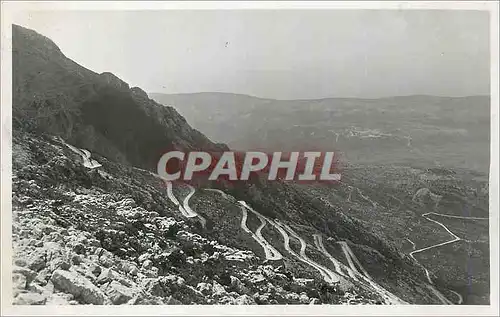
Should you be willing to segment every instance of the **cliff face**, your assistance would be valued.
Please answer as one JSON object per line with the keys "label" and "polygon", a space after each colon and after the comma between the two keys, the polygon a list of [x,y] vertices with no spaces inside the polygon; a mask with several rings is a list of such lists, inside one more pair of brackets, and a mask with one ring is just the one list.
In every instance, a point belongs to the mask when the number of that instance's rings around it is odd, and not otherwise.
{"label": "cliff face", "polygon": [[158,159],[168,147],[174,144],[180,148],[189,149],[205,149],[211,151],[227,148],[223,145],[214,144],[203,135],[188,125],[185,119],[172,108],[163,106],[149,99],[146,93],[138,88],[130,89],[128,84],[109,72],[98,74],[86,69],[67,58],[51,40],[33,31],[13,25],[13,108],[14,126],[42,131],[61,136],[76,144],[119,161],[154,170]]}

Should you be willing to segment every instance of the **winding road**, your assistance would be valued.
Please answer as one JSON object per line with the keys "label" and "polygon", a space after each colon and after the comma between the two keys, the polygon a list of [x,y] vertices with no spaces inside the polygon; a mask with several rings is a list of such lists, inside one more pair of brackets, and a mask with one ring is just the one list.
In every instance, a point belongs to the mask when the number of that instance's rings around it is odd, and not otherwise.
{"label": "winding road", "polygon": [[342,272],[341,268],[343,268],[352,279],[356,281],[359,281],[357,277],[356,278],[356,273],[349,267],[346,266],[333,257],[326,249],[323,244],[322,237],[320,234],[314,234],[313,236],[315,244],[318,250],[324,254],[333,264],[335,268],[335,269],[340,275],[344,276],[343,272]]}
{"label": "winding road", "polygon": [[185,210],[181,204],[179,202],[173,193],[172,188],[172,183],[169,181],[165,181],[165,183],[167,187],[167,196],[172,203],[177,206],[180,213],[185,217],[189,217],[189,215]]}
{"label": "winding road", "polygon": [[363,275],[369,279],[371,280],[372,278],[369,274],[364,268],[361,264],[360,262],[352,251],[352,250],[349,246],[345,241],[339,241],[338,243],[340,244],[343,251],[347,259],[349,264],[354,271],[360,274],[362,274],[355,268],[354,263],[361,269]]}
{"label": "winding road", "polygon": [[[335,282],[340,279],[336,276],[333,280],[330,274],[326,273],[323,269],[316,265],[308,258],[303,256],[302,251],[299,255],[290,248],[290,238],[285,228],[281,226],[279,222],[272,222],[274,227],[278,230],[283,237],[284,241],[284,246],[285,250],[301,261],[319,271],[326,283],[331,283]],[[303,251],[305,256],[305,248]]]}
{"label": "winding road", "polygon": [[187,218],[191,218],[198,217],[199,220],[203,228],[206,228],[206,219],[202,216],[195,212],[189,205],[189,200],[195,192],[195,188],[189,184],[185,184],[189,187],[190,193],[184,198],[182,206],[173,193],[173,186],[171,181],[166,180],[157,174],[150,171],[134,167],[134,169],[144,172],[148,173],[153,176],[160,179],[166,184],[167,190],[167,196],[172,203],[177,206],[179,211],[183,216]]}
{"label": "winding road", "polygon": [[[422,265],[414,256],[414,254],[429,250],[438,247],[453,243],[459,241],[465,241],[452,232],[452,231],[439,221],[429,218],[428,215],[434,214],[434,215],[451,218],[462,219],[483,220],[487,220],[490,218],[472,217],[466,217],[450,215],[443,214],[432,212],[428,212],[421,215],[427,220],[435,223],[444,228],[453,238],[453,239],[440,243],[419,249],[415,250],[415,244],[410,239],[406,238],[413,246],[414,250],[408,254],[409,256],[423,267],[425,271],[426,277],[430,285],[432,290],[441,301],[445,304],[452,304],[449,300],[436,289],[435,289],[429,270]],[[463,304],[463,297],[457,291],[449,290],[456,295],[457,295],[458,299],[457,304]]]}
{"label": "winding road", "polygon": [[[327,283],[340,283],[340,276],[344,276],[341,269],[343,267],[351,278],[358,281],[357,276],[361,277],[383,296],[387,302],[395,304],[407,304],[405,302],[383,288],[375,282],[361,264],[346,242],[342,241],[338,242],[341,247],[350,267],[345,266],[332,256],[325,248],[320,234],[313,234],[314,243],[317,249],[333,263],[336,273],[312,260],[306,255],[307,243],[289,226],[277,220],[273,221],[256,211],[243,201],[239,201],[242,213],[241,228],[262,246],[267,260],[279,260],[283,258],[280,252],[273,247],[262,235],[262,230],[268,222],[283,236],[285,250],[295,257],[318,271]],[[194,187],[187,184],[190,191],[181,205],[173,193],[171,181],[165,181],[167,188],[167,195],[171,202],[176,205],[183,216],[189,218],[198,217],[203,227],[206,227],[206,220],[189,206],[189,201],[196,191]],[[490,218],[472,217],[464,217],[429,212],[421,215],[426,219],[443,227],[454,239],[416,250],[415,243],[407,239],[413,246],[413,251],[408,254],[416,261],[414,254],[459,241],[463,240],[452,232],[443,224],[426,216],[432,214],[444,217],[462,219],[485,220]],[[79,149],[67,143],[60,137],[60,141],[75,153],[81,156],[85,167],[91,169],[102,167],[100,163],[91,158],[91,152],[85,149]],[[259,219],[261,223],[254,234],[246,225],[248,217],[247,210],[252,211]],[[427,285],[444,304],[453,304],[434,287],[429,271],[424,267],[428,281],[432,285]],[[298,254],[290,248],[290,236],[298,240],[302,246]],[[226,193],[217,189],[204,189],[220,193],[226,199],[230,199]],[[458,304],[462,304],[464,298],[458,293],[451,290],[458,298]],[[362,194],[358,189],[360,196],[367,201],[371,202],[374,207],[378,205]],[[349,198],[353,192],[351,188]]]}
{"label": "winding road", "polygon": [[413,251],[409,253],[410,256],[415,259],[413,255],[413,254],[428,250],[433,248],[438,247],[452,243],[462,240],[461,238],[457,236],[452,232],[443,224],[439,222],[428,217],[426,216],[430,214],[434,214],[433,212],[429,212],[422,215],[424,218],[439,225],[445,229],[452,237],[453,235],[453,239],[440,243],[426,247],[416,250]]}
{"label": "winding road", "polygon": [[[342,244],[339,243],[341,247],[346,259],[347,259],[350,269],[348,272],[351,277],[354,278],[355,278],[357,273],[357,275],[361,275],[357,268],[353,262],[351,257],[349,253],[345,248],[345,242]],[[357,281],[357,278],[356,279]]]}
{"label": "winding road", "polygon": [[372,204],[373,208],[376,208],[377,207],[377,203],[373,201],[367,196],[366,197],[358,187],[357,190],[360,196],[366,201],[370,202]]}
{"label": "winding road", "polygon": [[[259,234],[254,234],[247,226],[247,218],[248,218],[246,206],[242,205],[240,208],[242,212],[242,217],[240,226],[243,230],[251,235],[253,239],[261,245],[263,249],[265,254],[266,260],[278,260],[282,259],[282,255],[268,243],[260,233],[260,231],[258,228]],[[261,229],[265,224],[264,222],[259,228]]]}
{"label": "winding road", "polygon": [[80,149],[75,147],[70,144],[66,143],[63,138],[59,138],[59,141],[65,145],[75,153],[81,156],[83,161],[83,165],[87,168],[92,169],[98,168],[102,166],[100,163],[95,160],[91,159],[91,152],[85,149]]}
{"label": "winding road", "polygon": [[[279,220],[271,220],[254,210],[244,201],[239,201],[243,215],[241,223],[242,229],[249,233],[264,247],[261,238],[251,232],[246,225],[247,218],[246,209],[250,210],[258,216],[261,221],[266,221],[276,228],[283,238],[285,250],[295,257],[318,271],[327,283],[340,283],[340,276],[344,276],[340,268],[344,266],[344,268],[352,278],[358,281],[357,276],[358,275],[369,284],[385,299],[386,303],[393,304],[407,304],[407,303],[377,284],[363,267],[348,245],[344,242],[340,243],[350,264],[351,268],[346,267],[332,256],[327,251],[323,244],[322,238],[320,234],[314,234],[313,236],[316,246],[334,265],[336,273],[310,259],[306,254],[307,243],[289,226],[280,222]],[[296,239],[300,242],[301,246],[299,254],[292,250],[290,246],[290,236]],[[364,273],[360,273],[354,264],[355,262]],[[269,246],[266,243],[266,248]]]}
{"label": "winding road", "polygon": [[[338,242],[342,249],[350,267],[352,271],[358,274],[361,278],[372,286],[384,299],[386,303],[396,305],[409,304],[387,290],[374,281],[367,271],[364,268],[349,246],[345,241],[340,241]],[[361,274],[355,264],[356,264],[362,272]]]}
{"label": "winding road", "polygon": [[313,237],[315,245],[318,251],[319,251],[331,261],[334,266],[336,272],[340,275],[344,275],[341,269],[341,263],[336,259],[328,252],[324,246],[321,234],[313,234]]}
{"label": "winding road", "polygon": [[455,291],[451,290],[450,291],[455,294],[458,298],[457,304],[459,304],[459,305],[463,303],[463,299],[462,295]]}
{"label": "winding road", "polygon": [[208,191],[216,192],[222,195],[225,199],[229,200],[229,196],[224,192],[222,190],[209,188],[206,188],[203,190]]}
{"label": "winding road", "polygon": [[413,241],[408,238],[405,238],[406,240],[412,244],[412,249],[415,250],[416,250],[416,245]]}
{"label": "winding road", "polygon": [[452,302],[448,299],[438,290],[434,287],[434,285],[427,284],[427,286],[435,295],[444,305],[453,305],[453,302]]}
{"label": "winding road", "polygon": [[[278,221],[274,221],[276,225],[283,228],[285,231],[279,231],[283,234],[286,231],[293,237],[299,241],[301,245],[301,248],[299,252],[299,258],[305,263],[309,265],[319,271],[327,283],[337,283],[341,281],[338,275],[329,269],[323,266],[312,260],[307,256],[305,252],[307,247],[305,240],[301,237],[289,226]],[[290,249],[289,244],[289,238],[287,234],[287,242],[288,249]],[[295,252],[292,253],[296,254]]]}
{"label": "winding road", "polygon": [[173,193],[172,186],[172,182],[164,180],[167,187],[167,195],[169,199],[174,205],[178,206],[178,210],[183,216],[187,218],[191,218],[198,217],[199,220],[203,228],[206,228],[206,219],[202,216],[195,212],[189,205],[189,200],[195,192],[195,188],[189,184],[190,193],[184,198],[182,206],[179,202]]}
{"label": "winding road", "polygon": [[85,149],[81,149],[83,161],[84,166],[91,169],[97,168],[103,166],[95,160],[93,159],[91,159],[91,152]]}
{"label": "winding road", "polygon": [[461,219],[470,220],[489,220],[489,218],[483,217],[468,217],[460,216],[450,215],[438,213],[432,212],[426,213],[428,214],[432,214],[444,217],[451,218]]}
{"label": "winding road", "polygon": [[[307,246],[306,242],[288,226],[277,221],[273,221],[256,211],[243,201],[238,201],[244,208],[253,212],[261,221],[261,226],[257,229],[256,234],[261,241],[266,241],[260,245],[266,244],[266,248],[273,248],[270,250],[276,250],[260,235],[260,230],[264,227],[265,223],[269,223],[278,230],[283,237],[285,250],[303,262],[316,269],[327,283],[336,283],[340,281],[339,277],[335,273],[310,259],[305,253]],[[290,238],[289,234],[301,242],[301,248],[298,254],[290,248]],[[244,220],[246,221],[246,216]],[[243,218],[242,223],[243,225]]]}
{"label": "winding road", "polygon": [[[350,266],[350,268],[341,263],[328,253],[323,243],[321,234],[314,234],[313,236],[317,249],[321,252],[333,263],[336,273],[312,260],[306,254],[307,244],[304,239],[297,234],[290,226],[282,223],[278,220],[273,221],[258,212],[252,208],[244,201],[238,201],[242,215],[240,225],[242,230],[250,234],[254,240],[260,244],[264,251],[266,260],[279,260],[283,258],[280,252],[275,249],[262,235],[262,230],[268,222],[282,235],[284,243],[285,250],[293,256],[318,271],[326,282],[331,284],[340,282],[340,277],[345,275],[341,271],[342,266],[354,280],[359,281],[357,275],[370,285],[385,299],[386,303],[393,304],[408,304],[383,288],[375,282],[361,264],[348,245],[344,242],[339,242],[343,249]],[[182,207],[172,192],[172,185],[167,182],[167,194],[170,200],[175,204],[179,206],[179,210],[188,217],[200,216],[189,207],[188,202],[195,192],[194,187],[190,186],[190,193],[185,197]],[[247,226],[248,215],[247,210],[249,210],[257,216],[261,223],[254,234]],[[290,236],[296,239],[300,242],[301,246],[299,253],[292,250],[290,246]],[[218,189],[204,189],[220,193],[225,199],[229,199],[229,195]],[[356,263],[363,273],[359,272],[354,263]]]}
{"label": "winding road", "polygon": [[184,198],[183,203],[183,207],[186,212],[186,217],[191,218],[193,218],[199,216],[196,212],[193,211],[189,205],[189,199],[193,196],[195,192],[195,188],[189,184],[187,185],[190,191],[188,195]]}
{"label": "winding road", "polygon": [[278,251],[262,236],[261,231],[263,229],[267,222],[271,223],[270,222],[268,218],[262,215],[249,206],[248,205],[247,203],[243,201],[239,201],[240,205],[246,209],[250,210],[253,213],[258,217],[261,222],[261,224],[257,229],[255,234],[262,243],[262,245],[265,245],[265,253],[272,255],[270,256],[272,257],[267,259],[274,260],[278,260],[282,259],[282,256],[279,251]]}

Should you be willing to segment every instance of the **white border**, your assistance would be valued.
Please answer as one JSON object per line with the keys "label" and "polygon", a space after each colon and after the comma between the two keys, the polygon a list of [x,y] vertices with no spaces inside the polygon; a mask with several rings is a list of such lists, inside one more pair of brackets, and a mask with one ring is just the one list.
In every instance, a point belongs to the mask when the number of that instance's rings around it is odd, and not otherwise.
{"label": "white border", "polygon": [[[94,315],[257,315],[341,315],[414,316],[428,315],[439,316],[499,316],[499,283],[498,278],[499,266],[498,259],[499,199],[498,195],[499,185],[498,173],[499,153],[499,97],[498,28],[499,18],[497,1],[438,1],[432,2],[414,1],[410,2],[396,1],[351,1],[347,2],[293,1],[269,1],[263,2],[237,1],[184,1],[160,2],[142,1],[118,2],[108,1],[96,2],[86,1],[78,2],[49,1],[45,2],[2,2],[1,15],[2,30],[1,55],[2,66],[1,117],[1,150],[1,217],[2,228],[1,232],[2,244],[1,300],[2,315],[47,315],[54,316],[79,314]],[[158,306],[11,306],[12,293],[11,286],[11,192],[11,106],[12,71],[11,50],[11,27],[12,15],[19,11],[34,10],[172,10],[174,9],[196,9],[201,10],[228,9],[418,9],[475,10],[490,11],[491,89],[491,121],[490,192],[490,248],[491,304],[487,306],[436,306],[422,305],[400,306],[306,306],[295,305],[283,306],[278,305],[254,306]]]}

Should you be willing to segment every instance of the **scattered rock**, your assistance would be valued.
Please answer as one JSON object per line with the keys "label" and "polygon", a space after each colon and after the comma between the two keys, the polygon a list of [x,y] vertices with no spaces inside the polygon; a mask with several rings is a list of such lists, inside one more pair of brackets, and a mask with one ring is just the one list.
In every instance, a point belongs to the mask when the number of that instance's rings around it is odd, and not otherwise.
{"label": "scattered rock", "polygon": [[81,243],[78,243],[73,246],[73,251],[78,254],[85,254],[86,250],[86,249],[85,245]]}
{"label": "scattered rock", "polygon": [[142,254],[142,255],[138,257],[137,261],[140,263],[141,263],[151,258],[151,254],[147,253],[146,253]]}
{"label": "scattered rock", "polygon": [[50,280],[51,276],[51,271],[47,269],[44,269],[39,272],[38,273],[35,279],[35,281],[41,284],[42,285],[44,285]]}
{"label": "scattered rock", "polygon": [[47,297],[44,295],[37,293],[29,292],[31,293],[22,293],[17,296],[14,300],[13,304],[16,305],[43,305],[47,302]]}
{"label": "scattered rock", "polygon": [[107,268],[107,269],[102,270],[101,274],[99,276],[96,281],[96,283],[100,285],[111,282],[112,281],[117,281],[122,284],[128,287],[132,287],[133,283],[122,276],[122,275],[115,271]]}
{"label": "scattered rock", "polygon": [[217,282],[215,281],[213,281],[212,287],[213,295],[216,296],[222,296],[226,294],[228,294],[227,293],[223,286]]}
{"label": "scattered rock", "polygon": [[27,267],[32,270],[35,271],[39,271],[43,269],[46,265],[46,254],[43,250],[39,249],[38,249],[30,255],[29,259],[27,259]]}
{"label": "scattered rock", "polygon": [[14,265],[21,267],[23,267],[27,266],[27,263],[25,259],[19,258],[14,260]]}
{"label": "scattered rock", "polygon": [[111,281],[111,282],[106,288],[105,293],[111,301],[113,304],[117,305],[124,304],[131,300],[134,296],[136,292],[132,289],[116,281]]}
{"label": "scattered rock", "polygon": [[237,293],[242,294],[246,293],[248,292],[248,288],[241,282],[241,280],[236,277],[232,276],[230,276],[231,284],[231,286]]}
{"label": "scattered rock", "polygon": [[[63,269],[64,270],[69,270],[71,267],[71,263],[69,261],[65,260],[60,263],[59,268]],[[74,265],[75,264],[79,264],[79,262],[73,260]]]}
{"label": "scattered rock", "polygon": [[81,256],[77,254],[73,255],[71,259],[73,264],[76,265],[77,265],[81,264],[82,260]]}
{"label": "scattered rock", "polygon": [[212,285],[207,283],[201,282],[197,285],[196,289],[202,293],[202,294],[207,295],[211,294],[212,292]]}
{"label": "scattered rock", "polygon": [[19,273],[13,273],[12,276],[12,281],[14,290],[22,290],[26,289],[27,285],[27,277]]}
{"label": "scattered rock", "polygon": [[99,263],[103,266],[107,268],[113,266],[114,262],[112,258],[107,255],[101,255],[99,258]]}
{"label": "scattered rock", "polygon": [[55,305],[59,306],[70,305],[71,298],[73,297],[73,296],[69,294],[59,293],[54,293],[49,296],[46,301],[46,305]]}
{"label": "scattered rock", "polygon": [[133,276],[136,276],[138,273],[139,272],[137,267],[135,266],[134,266],[130,269],[129,273]]}
{"label": "scattered rock", "polygon": [[12,271],[15,275],[17,273],[21,274],[26,277],[26,279],[28,282],[29,284],[37,275],[38,274],[34,271],[27,268],[23,267],[14,266]]}
{"label": "scattered rock", "polygon": [[170,305],[181,305],[184,304],[180,301],[176,299],[171,295],[170,295],[165,302],[165,304]]}
{"label": "scattered rock", "polygon": [[150,260],[145,260],[142,265],[142,268],[146,270],[150,269],[153,265],[153,262]]}
{"label": "scattered rock", "polygon": [[304,293],[301,293],[299,299],[300,303],[303,304],[309,304],[310,300],[308,296]]}
{"label": "scattered rock", "polygon": [[101,274],[102,270],[100,266],[96,264],[91,264],[89,268],[89,271],[96,276],[99,276]]}
{"label": "scattered rock", "polygon": [[242,295],[237,298],[236,298],[234,303],[237,305],[255,305],[256,303],[254,299],[248,295],[244,294],[245,295]]}

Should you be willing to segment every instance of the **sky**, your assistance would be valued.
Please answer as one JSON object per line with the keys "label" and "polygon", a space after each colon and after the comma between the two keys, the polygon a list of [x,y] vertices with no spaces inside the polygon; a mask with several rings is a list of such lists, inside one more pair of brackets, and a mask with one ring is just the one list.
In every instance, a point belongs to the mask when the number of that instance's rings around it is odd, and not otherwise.
{"label": "sky", "polygon": [[112,72],[133,87],[137,86],[148,92],[174,93],[219,92],[241,93],[265,98],[286,99],[311,99],[333,97],[349,97],[372,98],[407,95],[419,95],[460,96],[489,94],[489,12],[447,10],[276,10],[165,10],[161,11],[40,11],[18,14],[15,18],[15,23],[32,29],[52,39],[61,49],[65,55],[85,67],[99,73],[107,71]]}

